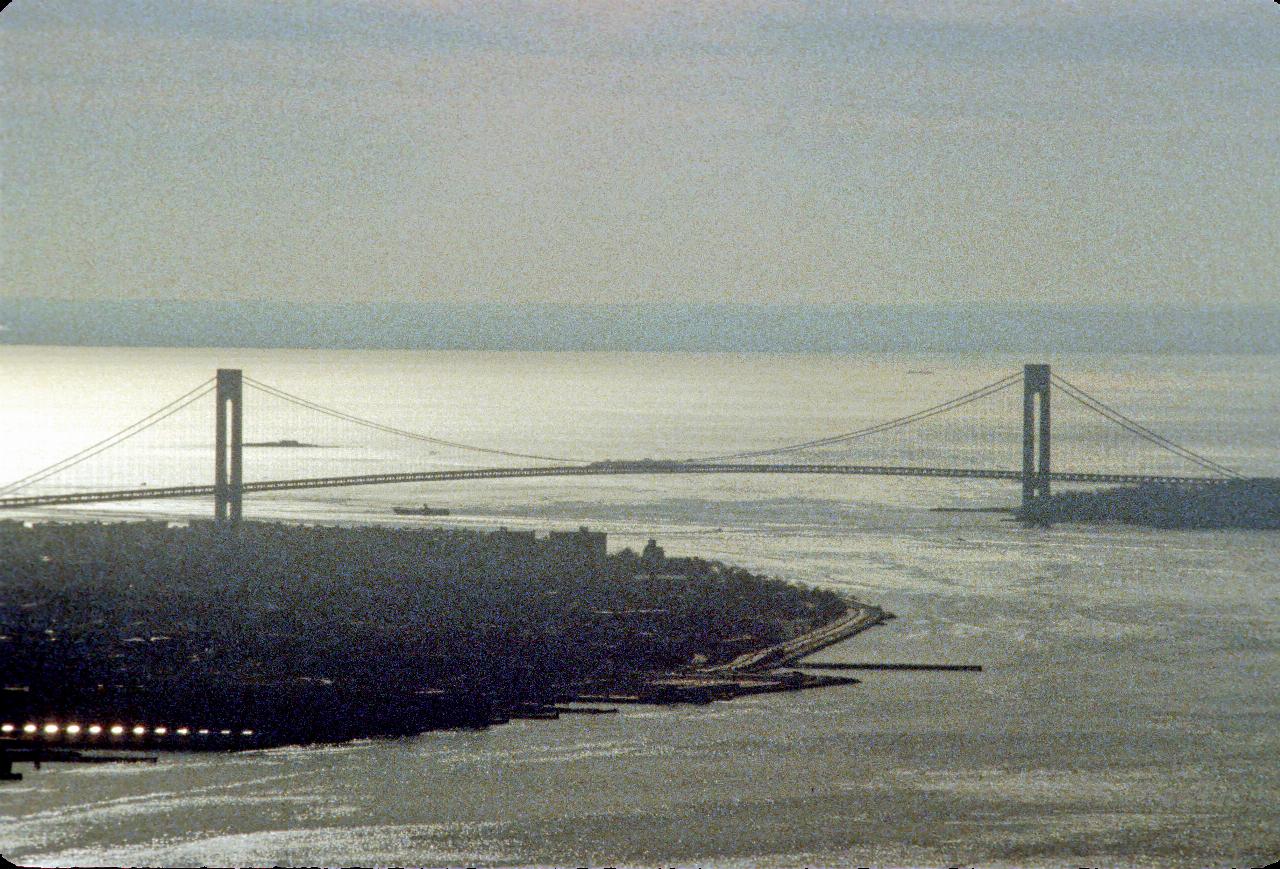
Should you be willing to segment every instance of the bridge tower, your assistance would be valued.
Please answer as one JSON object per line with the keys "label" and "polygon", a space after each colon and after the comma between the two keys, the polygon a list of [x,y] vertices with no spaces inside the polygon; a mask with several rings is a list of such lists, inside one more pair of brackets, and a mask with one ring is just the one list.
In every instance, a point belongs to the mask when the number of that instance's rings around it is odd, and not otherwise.
{"label": "bridge tower", "polygon": [[242,519],[243,476],[242,471],[242,371],[238,369],[217,369],[216,381],[214,513],[215,521],[237,523]]}
{"label": "bridge tower", "polygon": [[1046,497],[1050,494],[1051,452],[1050,448],[1051,430],[1050,398],[1051,374],[1049,364],[1026,364],[1024,369],[1022,504],[1024,509],[1038,498]]}

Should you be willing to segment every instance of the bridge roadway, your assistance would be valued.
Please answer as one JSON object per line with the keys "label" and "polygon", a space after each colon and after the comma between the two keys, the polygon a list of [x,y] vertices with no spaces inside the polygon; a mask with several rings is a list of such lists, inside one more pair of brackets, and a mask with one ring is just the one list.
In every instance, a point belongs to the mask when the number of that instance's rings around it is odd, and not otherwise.
{"label": "bridge roadway", "polygon": [[[740,464],[645,461],[628,462],[616,461],[567,466],[501,467],[459,470],[443,470],[288,479],[243,483],[243,494],[263,492],[368,485],[515,478],[653,474],[799,474],[865,475],[1021,481],[1022,471],[985,469],[829,464]],[[57,505],[214,496],[214,485],[168,486],[0,498],[0,509],[14,509]],[[1069,472],[1054,472],[1049,475],[1051,482],[1112,484],[1159,483],[1190,483],[1209,484],[1223,481],[1218,477]]]}

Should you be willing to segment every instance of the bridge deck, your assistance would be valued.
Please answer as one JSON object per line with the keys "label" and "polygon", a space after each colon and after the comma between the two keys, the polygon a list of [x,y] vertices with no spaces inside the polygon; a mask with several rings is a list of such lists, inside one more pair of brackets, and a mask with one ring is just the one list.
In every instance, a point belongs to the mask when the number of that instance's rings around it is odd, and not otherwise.
{"label": "bridge deck", "polygon": [[[533,467],[503,467],[457,470],[443,470],[304,478],[250,482],[243,485],[244,494],[263,492],[369,485],[495,479],[616,475],[704,474],[810,474],[921,477],[1021,481],[1023,472],[1015,470],[830,464],[744,464],[647,462],[603,462],[584,465],[557,465]],[[211,497],[216,493],[213,484],[92,491],[0,498],[0,510],[45,506],[194,497]],[[1161,482],[1203,484],[1221,482],[1223,477],[1055,472],[1049,475],[1050,482],[1113,484]]]}

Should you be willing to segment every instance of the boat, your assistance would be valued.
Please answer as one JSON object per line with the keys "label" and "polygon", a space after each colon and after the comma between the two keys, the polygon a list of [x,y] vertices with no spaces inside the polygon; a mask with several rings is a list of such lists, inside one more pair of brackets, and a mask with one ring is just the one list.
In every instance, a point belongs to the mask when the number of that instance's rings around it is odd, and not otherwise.
{"label": "boat", "polygon": [[393,512],[398,515],[429,516],[445,516],[450,515],[450,510],[445,508],[434,508],[424,503],[418,507],[394,507]]}

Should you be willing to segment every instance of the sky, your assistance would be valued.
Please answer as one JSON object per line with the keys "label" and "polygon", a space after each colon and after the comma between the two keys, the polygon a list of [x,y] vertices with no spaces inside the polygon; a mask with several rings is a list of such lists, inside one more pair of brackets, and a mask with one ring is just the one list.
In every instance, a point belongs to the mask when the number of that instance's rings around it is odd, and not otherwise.
{"label": "sky", "polygon": [[317,301],[829,303],[1248,304],[1280,302],[1280,5],[1263,0],[503,0],[17,0],[0,14],[0,297]]}

